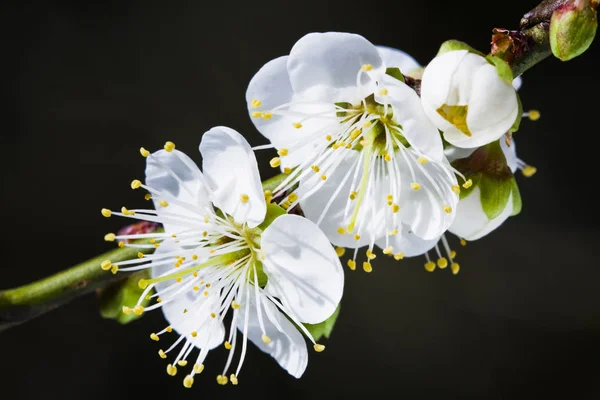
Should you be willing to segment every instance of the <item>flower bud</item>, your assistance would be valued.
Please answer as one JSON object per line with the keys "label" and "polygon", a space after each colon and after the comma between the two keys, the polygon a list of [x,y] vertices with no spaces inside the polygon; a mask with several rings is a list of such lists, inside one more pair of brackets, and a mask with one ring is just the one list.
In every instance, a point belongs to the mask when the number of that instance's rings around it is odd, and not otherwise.
{"label": "flower bud", "polygon": [[595,36],[598,23],[597,20],[597,14],[595,8],[596,4],[587,0],[574,0],[564,5],[556,10],[552,15],[550,27],[550,42],[552,53],[558,58],[563,61],[568,61],[578,56],[587,50],[591,44]]}

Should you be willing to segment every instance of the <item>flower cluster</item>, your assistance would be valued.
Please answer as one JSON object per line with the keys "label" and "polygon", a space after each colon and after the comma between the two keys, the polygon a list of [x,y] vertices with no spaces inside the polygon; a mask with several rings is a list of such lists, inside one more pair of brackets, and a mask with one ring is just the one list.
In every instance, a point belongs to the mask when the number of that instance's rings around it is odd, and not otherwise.
{"label": "flower cluster", "polygon": [[[519,168],[529,177],[536,170],[517,158],[512,137],[523,115],[537,120],[539,112],[522,113],[517,91],[521,79],[508,79],[495,62],[467,48],[440,53],[424,69],[403,51],[375,46],[357,34],[331,32],[308,34],[297,42],[288,54],[266,63],[250,81],[246,95],[249,113],[256,127],[271,143],[251,148],[242,135],[228,127],[214,127],[201,138],[202,170],[170,141],[159,152],[140,151],[147,161],[145,182],[134,180],[130,187],[147,190],[146,200],[152,200],[154,209],[101,210],[105,217],[116,215],[162,225],[161,232],[107,234],[106,240],[117,241],[121,247],[156,248],[153,254],[138,253],[137,258],[120,262],[104,261],[101,267],[114,273],[147,270],[150,275],[138,282],[142,292],[135,307],[123,307],[124,314],[138,314],[161,307],[169,325],[149,335],[156,342],[175,331],[178,335],[170,347],[159,351],[160,358],[173,358],[166,370],[171,375],[190,364],[183,384],[191,387],[210,350],[223,345],[230,353],[216,382],[237,384],[249,340],[266,352],[294,377],[301,377],[307,365],[308,355],[305,336],[318,353],[325,348],[307,327],[335,318],[345,284],[340,258],[347,247],[355,250],[346,265],[353,271],[359,261],[364,271],[371,272],[377,249],[395,259],[424,255],[427,271],[449,267],[455,275],[460,269],[445,233],[457,235],[463,243],[483,237],[521,209],[520,196],[513,174]],[[283,173],[279,185],[264,191],[253,150],[273,148],[278,152],[269,164]],[[365,256],[359,259],[358,249],[366,248]]]}

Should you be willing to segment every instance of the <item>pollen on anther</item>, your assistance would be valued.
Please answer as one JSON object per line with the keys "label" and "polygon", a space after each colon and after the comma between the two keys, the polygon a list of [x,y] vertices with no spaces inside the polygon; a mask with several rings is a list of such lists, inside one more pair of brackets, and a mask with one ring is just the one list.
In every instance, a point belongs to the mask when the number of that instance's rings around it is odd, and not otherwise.
{"label": "pollen on anther", "polygon": [[158,352],[158,353],[160,357],[160,358],[165,359],[167,358],[167,355],[161,348]]}
{"label": "pollen on anther", "polygon": [[258,111],[255,111],[251,113],[251,116],[254,118],[258,118],[262,117],[263,113]]}
{"label": "pollen on anther", "polygon": [[140,305],[136,305],[132,310],[134,314],[138,316],[142,315],[144,311],[144,307]]}
{"label": "pollen on anther", "polygon": [[390,162],[392,159],[390,155],[388,154],[387,153],[384,157],[384,159],[386,162]]}
{"label": "pollen on anther", "polygon": [[363,72],[370,71],[374,68],[373,67],[371,64],[363,64],[361,68]]}
{"label": "pollen on anther", "polygon": [[435,270],[436,266],[436,264],[432,261],[428,261],[424,266],[426,271],[431,272],[433,272]]}
{"label": "pollen on anther", "polygon": [[105,217],[109,218],[112,214],[111,210],[104,208],[101,210],[101,214]]}
{"label": "pollen on anther", "polygon": [[383,249],[383,254],[387,255],[391,255],[393,252],[393,247],[391,246],[389,246]]}
{"label": "pollen on anther", "polygon": [[131,182],[131,188],[135,190],[141,187],[142,183],[141,181],[136,179]]}
{"label": "pollen on anther", "polygon": [[355,270],[356,268],[356,261],[355,261],[351,259],[349,260],[348,260],[347,264],[350,269],[351,270]]}
{"label": "pollen on anther", "polygon": [[299,122],[296,122],[292,123],[292,126],[297,129],[298,129],[302,128],[302,124]]}
{"label": "pollen on anther", "polygon": [[100,265],[102,270],[108,271],[109,270],[110,270],[112,265],[110,260],[104,260]]}
{"label": "pollen on anther", "polygon": [[537,171],[537,168],[533,166],[529,165],[528,165],[524,167],[521,172],[522,172],[523,176],[528,177],[528,178],[533,176]]}
{"label": "pollen on anther", "polygon": [[429,161],[427,159],[423,157],[419,157],[417,161],[419,161],[417,162],[421,164],[425,164]]}
{"label": "pollen on anther", "polygon": [[232,301],[231,306],[234,309],[239,309],[241,305],[235,301]]}
{"label": "pollen on anther", "polygon": [[346,233],[346,231],[343,227],[339,227],[337,230],[338,233],[342,235]]}
{"label": "pollen on anther", "polygon": [[468,179],[468,180],[464,182],[462,186],[466,189],[470,188],[473,184],[472,179]]}
{"label": "pollen on anther", "polygon": [[222,375],[218,375],[216,379],[217,379],[217,383],[221,385],[226,385],[228,383],[228,379],[227,377]]}
{"label": "pollen on anther", "polygon": [[368,273],[372,272],[372,266],[370,262],[365,262],[367,261],[363,262],[363,268],[364,272]]}
{"label": "pollen on anther", "polygon": [[458,185],[453,185],[451,188],[454,193],[459,194],[460,194],[461,190],[460,191],[460,186]]}
{"label": "pollen on anther", "polygon": [[389,93],[387,89],[383,89],[379,91],[379,95],[384,96],[388,95],[388,93]]}
{"label": "pollen on anther", "polygon": [[421,185],[419,183],[415,182],[414,182],[410,184],[411,188],[416,191],[421,189]]}
{"label": "pollen on anther", "polygon": [[465,239],[460,239],[460,243],[462,247],[463,245],[463,247],[467,245],[467,243]]}
{"label": "pollen on anther", "polygon": [[249,197],[246,193],[240,195],[240,202],[244,204],[249,202]]}
{"label": "pollen on anther", "polygon": [[325,350],[325,346],[321,344],[316,344],[313,346],[315,351],[320,352],[321,352]]}
{"label": "pollen on anther", "polygon": [[179,366],[184,367],[186,366],[188,362],[186,361],[188,360],[179,360],[177,363]]}
{"label": "pollen on anther", "polygon": [[448,262],[446,258],[444,257],[441,258],[437,260],[437,265],[440,269],[444,269],[448,266]]}
{"label": "pollen on anther", "polygon": [[394,255],[394,259],[398,261],[399,260],[403,259],[405,255],[403,254],[405,253],[400,252],[395,254]]}
{"label": "pollen on anther", "polygon": [[270,112],[263,112],[261,116],[264,120],[267,120],[272,118],[272,113]]}
{"label": "pollen on anther", "polygon": [[391,208],[393,213],[397,213],[398,212],[400,208],[399,205],[394,203],[394,204],[391,205]]}
{"label": "pollen on anther", "polygon": [[123,306],[122,309],[123,314],[128,315],[130,315],[132,311],[131,310],[129,307],[125,306]]}
{"label": "pollen on anther", "polygon": [[452,213],[452,208],[450,206],[446,205],[443,208],[444,212],[449,214]]}
{"label": "pollen on anther", "polygon": [[279,157],[275,157],[270,160],[270,164],[272,168],[276,168],[280,166],[281,165],[281,161]]}
{"label": "pollen on anther", "polygon": [[531,110],[528,112],[528,116],[531,121],[536,121],[540,119],[541,115],[541,113],[537,110]]}
{"label": "pollen on anther", "polygon": [[111,268],[111,272],[112,274],[116,274],[118,271],[119,267],[115,265],[112,265]]}
{"label": "pollen on anther", "polygon": [[271,342],[271,341],[270,337],[265,334],[264,333],[261,337],[262,341],[266,344],[272,343]]}
{"label": "pollen on anther", "polygon": [[138,258],[143,258],[144,256],[145,255],[141,252],[138,252],[137,255]]}
{"label": "pollen on anther", "polygon": [[321,178],[321,180],[325,181],[327,178],[327,176],[326,175],[322,175]]}
{"label": "pollen on anther", "polygon": [[238,385],[239,382],[237,376],[235,374],[231,374],[230,377],[230,381],[232,384],[233,385]]}
{"label": "pollen on anther", "polygon": [[251,102],[251,106],[255,108],[261,107],[262,103],[261,101],[257,99],[253,99]]}
{"label": "pollen on anther", "polygon": [[148,201],[149,200],[153,197],[148,193],[144,196],[144,199]]}
{"label": "pollen on anther", "polygon": [[170,141],[167,141],[164,146],[164,149],[168,152],[172,152],[175,148],[176,147],[174,143]]}
{"label": "pollen on anther", "polygon": [[173,376],[175,376],[177,373],[177,368],[171,364],[168,364],[167,369],[167,371],[168,375]]}
{"label": "pollen on anther", "polygon": [[360,240],[361,236],[359,234],[355,234],[354,237],[354,238],[356,241]]}
{"label": "pollen on anther", "polygon": [[343,247],[338,247],[340,246],[336,247],[335,246],[335,250],[338,257],[342,257],[345,253],[345,248]]}
{"label": "pollen on anther", "polygon": [[192,331],[190,334],[191,336],[195,338],[196,336],[197,338],[197,333],[196,331]]}
{"label": "pollen on anther", "polygon": [[357,195],[357,192],[356,191],[352,191],[349,196],[350,200],[355,200]]}
{"label": "pollen on anther", "polygon": [[452,273],[455,275],[459,273],[460,269],[460,265],[457,263],[453,263],[451,266]]}
{"label": "pollen on anther", "polygon": [[284,148],[280,148],[282,149],[279,149],[277,153],[278,153],[279,156],[284,157],[282,156],[287,156],[289,152],[288,149]]}
{"label": "pollen on anther", "polygon": [[224,347],[228,350],[231,350],[232,346],[230,342],[229,341],[225,341],[224,343]]}
{"label": "pollen on anther", "polygon": [[150,154],[150,152],[143,147],[141,147],[140,150],[140,154],[144,157],[148,157]]}
{"label": "pollen on anther", "polygon": [[366,254],[367,258],[370,260],[372,260],[376,258],[376,256],[372,251],[371,249],[367,249]]}
{"label": "pollen on anther", "polygon": [[183,383],[184,387],[189,388],[191,388],[194,382],[194,378],[190,375],[188,375],[184,378]]}
{"label": "pollen on anther", "polygon": [[198,374],[202,373],[204,369],[204,365],[202,364],[195,364],[193,368],[193,369],[196,374]]}
{"label": "pollen on anther", "polygon": [[156,333],[152,333],[150,336],[151,340],[155,341],[159,341],[159,337]]}

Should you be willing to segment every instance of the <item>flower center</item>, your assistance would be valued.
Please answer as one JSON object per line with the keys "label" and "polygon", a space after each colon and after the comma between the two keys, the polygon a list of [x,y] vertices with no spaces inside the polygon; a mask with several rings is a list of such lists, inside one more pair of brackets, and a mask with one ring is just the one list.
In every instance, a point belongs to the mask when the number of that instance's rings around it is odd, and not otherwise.
{"label": "flower center", "polygon": [[436,110],[438,114],[453,125],[459,130],[467,136],[471,137],[472,135],[467,125],[468,106],[451,106],[444,104]]}

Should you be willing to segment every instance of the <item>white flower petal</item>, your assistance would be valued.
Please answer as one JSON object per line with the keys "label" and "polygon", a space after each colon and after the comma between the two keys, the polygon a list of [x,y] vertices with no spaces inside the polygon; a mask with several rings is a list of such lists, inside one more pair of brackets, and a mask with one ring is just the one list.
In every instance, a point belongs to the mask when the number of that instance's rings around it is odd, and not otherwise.
{"label": "white flower petal", "polygon": [[[308,362],[308,354],[305,340],[302,335],[298,330],[279,310],[272,302],[261,294],[261,312],[267,336],[271,339],[270,344],[265,344],[262,339],[263,334],[259,322],[257,312],[256,302],[252,294],[249,300],[249,310],[247,336],[256,346],[264,352],[270,354],[279,364],[284,369],[291,375],[296,378],[300,378],[305,370]],[[239,310],[236,322],[239,330],[244,332],[244,320],[248,304],[242,304]],[[273,316],[277,325],[272,322],[267,315]],[[278,325],[282,330],[281,332],[276,326]],[[268,308],[268,312],[264,311]]]}
{"label": "white flower petal", "polygon": [[[247,222],[248,226],[252,228],[263,222],[266,212],[266,204],[255,156],[246,139],[234,130],[226,127],[215,127],[204,134],[200,146],[200,151],[203,157],[203,169],[207,181],[213,193],[213,203],[217,207],[234,218],[236,222],[241,223]],[[248,196],[247,202],[242,202],[242,196]]]}
{"label": "white flower petal", "polygon": [[[311,33],[306,35],[295,44],[290,53],[288,60],[288,70],[292,86],[295,92],[302,94],[313,99],[329,102],[354,102],[359,101],[374,91],[375,79],[368,79],[367,75],[377,77],[385,73],[385,67],[376,47],[363,37],[355,34],[335,32]],[[372,70],[367,74],[363,74],[362,91],[357,86],[357,76],[363,65],[372,65]]]}
{"label": "white flower petal", "polygon": [[[333,172],[327,172],[327,180],[323,183],[318,174],[311,175],[301,181],[298,192],[301,208],[307,218],[316,223],[324,211],[326,212],[319,227],[333,244],[339,246],[353,248],[361,247],[369,244],[375,239],[385,234],[384,214],[378,211],[375,218],[372,217],[372,210],[370,202],[363,202],[363,206],[360,208],[354,232],[360,232],[360,239],[356,241],[353,234],[339,234],[338,227],[347,228],[348,215],[352,213],[355,203],[350,204],[349,214],[345,214],[350,192],[358,188],[352,188],[354,173],[354,168],[346,179],[349,170],[353,168],[361,154],[353,150],[338,149],[335,153],[339,156],[342,152],[346,153],[344,159]],[[372,204],[376,211],[384,209],[386,202],[385,198],[379,203],[380,207],[376,204]],[[313,190],[316,185],[322,185],[316,193],[306,199],[305,195]],[[326,208],[331,199],[333,199],[327,210]],[[341,184],[342,188],[338,191]]]}
{"label": "white flower petal", "polygon": [[476,149],[474,148],[464,148],[449,146],[444,149],[444,153],[449,163],[451,163],[456,160],[466,158],[470,156]]}
{"label": "white flower petal", "polygon": [[381,239],[377,242],[377,246],[381,248],[387,247],[387,243],[394,248],[394,253],[402,252],[405,257],[412,257],[422,255],[433,248],[436,245],[440,238],[439,236],[433,239],[427,240],[422,239],[412,233],[409,227],[403,224],[398,229],[398,234],[389,237],[388,242],[386,242],[385,238]]}
{"label": "white flower petal", "polygon": [[442,161],[444,157],[442,140],[438,129],[433,125],[425,114],[419,97],[415,91],[405,84],[391,77],[387,76],[380,81],[380,87],[387,89],[387,95],[381,95],[379,91],[374,98],[379,104],[391,104],[393,111],[393,120],[402,126],[402,134],[412,146],[435,161]]}
{"label": "white flower petal", "polygon": [[514,88],[499,77],[494,66],[487,64],[477,70],[476,75],[470,78],[474,81],[468,105],[469,107],[467,118],[467,124],[472,135],[468,140],[464,140],[459,143],[452,143],[447,137],[448,141],[457,146],[464,147],[479,147],[498,139],[508,131],[516,120],[518,112],[518,101]]}
{"label": "white flower petal", "polygon": [[512,193],[508,200],[507,205],[500,215],[492,220],[489,220],[482,207],[480,197],[480,189],[477,187],[473,189],[470,195],[460,201],[458,206],[456,218],[448,230],[458,236],[467,240],[476,240],[488,234],[497,228],[509,217],[512,212]]}
{"label": "white flower petal", "polygon": [[[451,224],[456,213],[456,206],[458,202],[458,197],[452,190],[452,186],[457,185],[456,177],[445,163],[428,162],[427,164],[420,164],[413,161],[411,163],[415,176],[411,176],[409,166],[401,155],[397,153],[396,160],[400,166],[402,183],[400,193],[400,217],[403,222],[408,225],[413,233],[422,239],[429,240],[439,237]],[[420,190],[415,190],[410,186],[414,182],[420,185]],[[450,214],[444,210],[445,206],[450,207]]]}
{"label": "white flower petal", "polygon": [[[167,221],[163,223],[166,232],[175,233],[190,229],[188,226],[169,221],[165,213],[176,215],[178,219],[184,220],[186,219],[197,220],[202,217],[203,212],[211,206],[210,198],[206,188],[203,184],[204,178],[196,164],[185,154],[177,150],[170,151],[160,150],[150,155],[147,159],[145,174],[146,176],[145,183],[151,188],[164,194],[163,196],[152,193],[153,201],[159,217],[167,218]],[[169,205],[165,208],[158,203],[164,199]],[[187,205],[185,206],[173,202],[171,198]]]}
{"label": "white flower petal", "polygon": [[399,68],[402,74],[409,74],[413,70],[420,68],[421,66],[413,57],[403,51],[389,47],[383,46],[376,46],[385,64],[386,68]]}
{"label": "white flower petal", "polygon": [[426,114],[430,119],[440,130],[444,131],[453,125],[451,124],[438,114],[437,109],[443,105],[447,104],[453,90],[453,77],[462,62],[469,54],[467,50],[458,50],[449,52],[434,58],[424,70],[421,85],[421,98],[424,110]]}
{"label": "white flower petal", "polygon": [[518,91],[522,86],[522,78],[520,75],[513,80],[512,84],[514,88],[514,89]]}
{"label": "white flower petal", "polygon": [[276,293],[284,305],[292,311],[303,323],[318,323],[327,319],[336,309],[341,299],[344,285],[344,275],[339,258],[324,234],[316,225],[307,219],[294,215],[283,215],[275,220],[263,233],[261,244],[265,257],[263,261],[265,273],[269,279],[267,284],[270,293]]}

